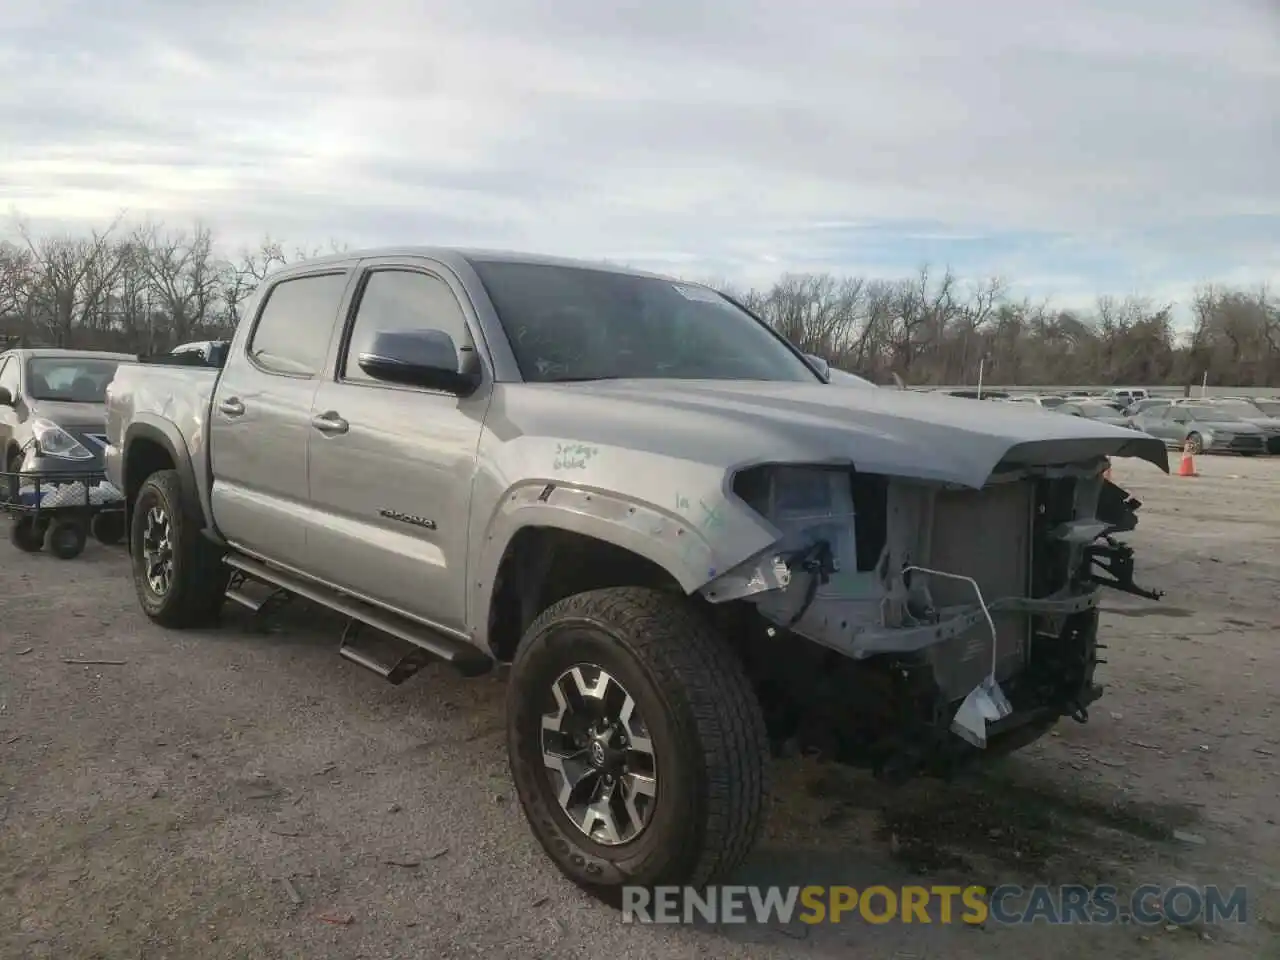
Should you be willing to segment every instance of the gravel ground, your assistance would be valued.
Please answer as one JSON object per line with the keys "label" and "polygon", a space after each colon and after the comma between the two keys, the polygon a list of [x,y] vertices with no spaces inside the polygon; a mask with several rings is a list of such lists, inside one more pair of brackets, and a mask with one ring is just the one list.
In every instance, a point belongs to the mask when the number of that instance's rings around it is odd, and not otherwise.
{"label": "gravel ground", "polygon": [[[860,774],[808,760],[779,761],[769,835],[740,877],[745,882],[824,883],[1174,882],[1246,884],[1251,892],[1249,925],[1212,928],[871,926],[857,920],[820,928],[634,926],[579,892],[550,868],[513,802],[503,743],[502,676],[467,681],[434,667],[397,689],[335,657],[338,626],[324,614],[298,607],[258,632],[232,610],[219,630],[179,634],[152,627],[137,610],[122,551],[93,544],[76,562],[23,554],[0,544],[0,958],[199,958],[612,957],[873,957],[877,958],[1280,957],[1280,748],[1277,583],[1280,577],[1280,461],[1203,457],[1200,478],[1165,477],[1146,465],[1117,465],[1117,479],[1146,501],[1137,534],[1141,582],[1169,591],[1160,604],[1114,595],[1105,618],[1108,693],[1085,726],[1065,721],[1047,738],[974,778],[950,786],[923,780],[893,792]],[[74,665],[77,658],[124,660],[126,665]]]}

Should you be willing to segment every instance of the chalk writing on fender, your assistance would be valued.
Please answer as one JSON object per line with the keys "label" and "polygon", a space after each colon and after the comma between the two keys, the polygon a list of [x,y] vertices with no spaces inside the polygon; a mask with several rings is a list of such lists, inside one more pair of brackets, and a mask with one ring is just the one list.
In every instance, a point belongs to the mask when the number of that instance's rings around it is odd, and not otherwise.
{"label": "chalk writing on fender", "polygon": [[557,470],[574,469],[585,469],[589,461],[599,453],[598,448],[580,443],[559,444],[559,442],[556,446],[555,458],[553,462],[553,469]]}

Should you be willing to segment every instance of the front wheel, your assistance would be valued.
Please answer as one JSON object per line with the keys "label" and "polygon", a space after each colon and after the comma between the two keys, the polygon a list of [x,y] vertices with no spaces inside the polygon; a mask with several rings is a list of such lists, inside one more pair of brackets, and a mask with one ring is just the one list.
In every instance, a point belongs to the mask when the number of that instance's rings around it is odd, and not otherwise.
{"label": "front wheel", "polygon": [[133,505],[130,548],[135,588],[144,613],[155,622],[167,627],[191,627],[211,622],[216,619],[222,605],[229,573],[214,546],[204,539],[196,521],[184,510],[178,473],[173,470],[162,470],[151,475],[143,484]]}
{"label": "front wheel", "polygon": [[513,664],[508,697],[508,749],[515,787],[534,834],[561,871],[594,894],[611,897],[621,885],[706,885],[730,873],[752,849],[764,819],[766,734],[760,706],[742,666],[725,641],[684,597],[641,588],[609,588],[571,596],[551,606],[528,629]]}
{"label": "front wheel", "polygon": [[1200,456],[1203,452],[1203,441],[1201,435],[1193,432],[1189,434],[1186,441],[1186,445],[1190,453],[1194,456]]}

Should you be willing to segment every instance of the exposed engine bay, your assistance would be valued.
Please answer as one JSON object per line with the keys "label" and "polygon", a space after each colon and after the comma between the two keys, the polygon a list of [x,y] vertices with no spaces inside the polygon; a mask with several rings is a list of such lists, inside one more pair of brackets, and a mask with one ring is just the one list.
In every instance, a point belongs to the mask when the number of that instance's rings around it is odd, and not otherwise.
{"label": "exposed engine bay", "polygon": [[1098,607],[1103,586],[1156,600],[1161,595],[1134,584],[1132,550],[1113,535],[1134,529],[1139,503],[1107,479],[1108,460],[1102,457],[1083,464],[997,469],[983,489],[860,473],[844,467],[760,466],[736,474],[733,491],[782,533],[776,544],[707,584],[701,593],[730,619],[736,636],[746,637],[746,653],[776,740],[792,740],[845,761],[871,764],[884,773],[908,776],[922,766],[946,766],[986,749],[1002,752],[1033,740],[1064,715],[1083,722],[1102,689],[1096,684]]}

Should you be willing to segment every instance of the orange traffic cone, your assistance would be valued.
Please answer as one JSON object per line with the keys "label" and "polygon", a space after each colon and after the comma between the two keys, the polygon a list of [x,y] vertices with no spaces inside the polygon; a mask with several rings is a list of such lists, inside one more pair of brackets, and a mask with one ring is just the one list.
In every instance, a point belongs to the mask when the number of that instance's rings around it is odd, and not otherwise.
{"label": "orange traffic cone", "polygon": [[1188,440],[1184,445],[1181,461],[1178,473],[1179,477],[1194,477],[1198,476],[1195,466],[1191,442]]}

